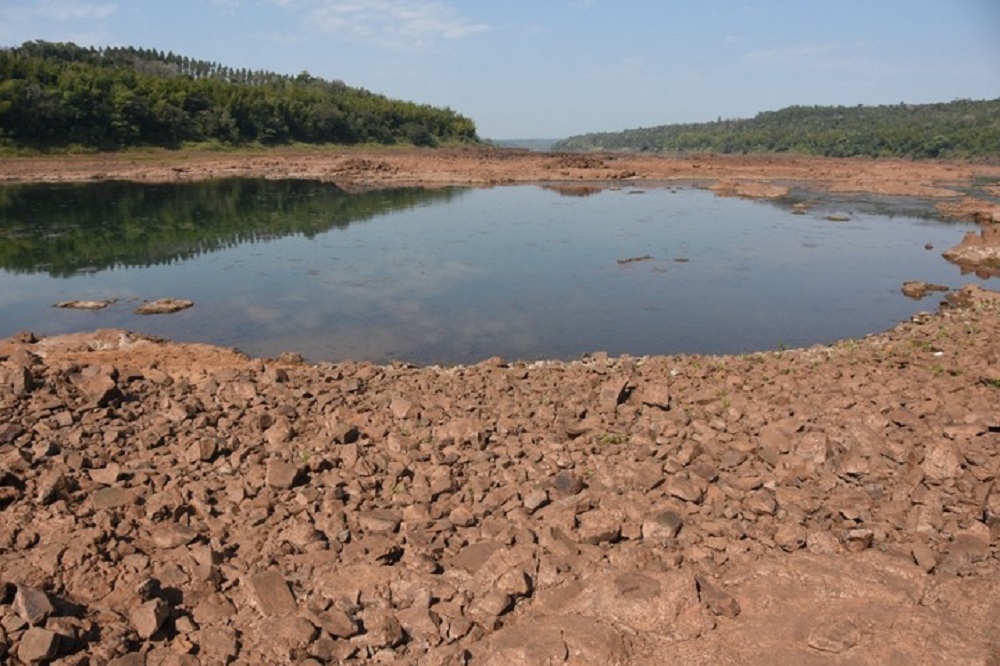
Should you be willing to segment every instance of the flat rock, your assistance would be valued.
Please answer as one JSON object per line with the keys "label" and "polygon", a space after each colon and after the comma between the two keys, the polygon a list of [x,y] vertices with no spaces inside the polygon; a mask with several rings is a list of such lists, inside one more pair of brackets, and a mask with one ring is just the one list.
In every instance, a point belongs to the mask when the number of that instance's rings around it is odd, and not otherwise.
{"label": "flat rock", "polygon": [[54,608],[47,594],[43,591],[36,588],[25,586],[18,586],[13,602],[13,610],[26,622],[30,625],[41,625],[54,612]]}
{"label": "flat rock", "polygon": [[279,571],[269,570],[252,575],[249,580],[254,602],[259,611],[264,615],[270,617],[278,617],[292,614],[297,611],[297,605],[287,583]]}
{"label": "flat rock", "polygon": [[57,633],[38,627],[31,627],[22,636],[17,649],[17,657],[23,662],[29,664],[46,662],[59,655],[60,638]]}
{"label": "flat rock", "polygon": [[132,505],[135,501],[135,494],[133,490],[119,487],[112,486],[98,489],[92,493],[91,500],[95,510],[103,510],[114,509]]}
{"label": "flat rock", "polygon": [[132,610],[129,615],[133,627],[140,637],[146,641],[157,633],[163,625],[169,615],[169,607],[160,599],[153,599],[143,603]]}
{"label": "flat rock", "polygon": [[174,313],[191,307],[195,304],[191,300],[172,298],[163,298],[144,303],[135,310],[135,313],[141,315],[165,314]]}
{"label": "flat rock", "polygon": [[66,309],[97,310],[103,309],[117,301],[114,299],[105,299],[103,300],[73,300],[57,302],[54,307]]}

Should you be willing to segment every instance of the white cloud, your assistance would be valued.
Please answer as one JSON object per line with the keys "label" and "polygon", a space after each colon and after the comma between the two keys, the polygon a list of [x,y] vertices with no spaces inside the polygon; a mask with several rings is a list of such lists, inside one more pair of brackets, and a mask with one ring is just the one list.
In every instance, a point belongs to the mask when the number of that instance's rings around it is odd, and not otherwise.
{"label": "white cloud", "polygon": [[433,46],[441,40],[459,39],[490,30],[487,24],[473,21],[460,15],[451,7],[435,0],[370,0],[363,2],[347,0],[326,1],[309,13],[308,24],[313,30],[326,33],[343,35],[351,39],[375,44],[391,50],[421,50]]}

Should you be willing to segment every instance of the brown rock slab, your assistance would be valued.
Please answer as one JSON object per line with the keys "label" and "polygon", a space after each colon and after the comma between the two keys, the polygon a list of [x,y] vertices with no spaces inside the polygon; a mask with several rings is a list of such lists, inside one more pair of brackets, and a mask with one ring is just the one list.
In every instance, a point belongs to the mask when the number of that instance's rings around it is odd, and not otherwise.
{"label": "brown rock slab", "polygon": [[644,539],[672,539],[677,536],[681,529],[683,524],[683,520],[677,512],[670,510],[665,510],[654,513],[643,520],[641,528],[641,534]]}
{"label": "brown rock slab", "polygon": [[13,442],[26,431],[24,428],[18,424],[14,423],[4,423],[0,425],[0,444],[8,444]]}
{"label": "brown rock slab", "polygon": [[697,575],[696,582],[699,595],[701,600],[713,614],[718,616],[735,617],[740,614],[740,606],[734,597],[722,589],[703,575]]}
{"label": "brown rock slab", "polygon": [[119,508],[131,505],[135,502],[135,493],[130,489],[116,487],[115,486],[98,489],[92,493],[91,500],[95,510],[106,510]]}
{"label": "brown rock slab", "polygon": [[54,607],[48,595],[44,591],[31,587],[18,585],[12,607],[19,617],[32,626],[41,625],[54,611]]}
{"label": "brown rock slab", "polygon": [[861,639],[861,632],[855,621],[850,618],[839,618],[831,620],[825,620],[816,626],[809,634],[807,638],[807,645],[816,650],[838,654],[848,651],[859,643]]}
{"label": "brown rock slab", "polygon": [[287,490],[295,486],[299,480],[301,472],[300,468],[296,465],[291,463],[279,460],[273,460],[268,463],[266,471],[266,481],[267,485],[273,488]]}
{"label": "brown rock slab", "polygon": [[249,581],[252,597],[257,608],[264,615],[270,617],[279,617],[294,614],[297,610],[297,605],[289,587],[281,573],[275,570],[269,570],[252,575]]}
{"label": "brown rock slab", "polygon": [[17,651],[17,656],[24,664],[41,663],[51,660],[59,654],[60,646],[60,637],[57,633],[38,627],[31,627],[22,635]]}
{"label": "brown rock slab", "polygon": [[155,525],[152,532],[152,539],[155,545],[159,548],[169,549],[188,544],[197,538],[198,532],[190,527],[181,523],[169,521]]}
{"label": "brown rock slab", "polygon": [[239,655],[239,644],[236,631],[230,627],[222,626],[211,626],[203,629],[200,636],[199,645],[202,654],[216,663],[227,663]]}
{"label": "brown rock slab", "polygon": [[365,512],[358,515],[358,522],[362,529],[367,532],[377,534],[385,534],[397,532],[402,521],[400,515],[394,511],[384,510],[375,510],[373,511]]}
{"label": "brown rock slab", "polygon": [[131,611],[129,615],[132,626],[142,639],[147,640],[156,634],[169,616],[169,608],[162,599],[153,599],[143,603]]}

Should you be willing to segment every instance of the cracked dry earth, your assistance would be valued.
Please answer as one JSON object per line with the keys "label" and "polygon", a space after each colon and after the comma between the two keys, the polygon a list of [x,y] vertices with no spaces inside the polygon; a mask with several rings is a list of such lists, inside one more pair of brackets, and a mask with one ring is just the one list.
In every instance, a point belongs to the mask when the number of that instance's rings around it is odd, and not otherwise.
{"label": "cracked dry earth", "polygon": [[884,333],[829,346],[737,356],[587,357],[575,362],[507,363],[498,358],[468,367],[302,363],[292,353],[275,360],[254,360],[221,348],[167,343],[113,330],[38,340],[26,333],[0,343],[0,657],[6,663],[150,665],[383,663],[388,664],[1000,664],[1000,487],[1000,325],[1000,294],[967,286],[940,309]]}

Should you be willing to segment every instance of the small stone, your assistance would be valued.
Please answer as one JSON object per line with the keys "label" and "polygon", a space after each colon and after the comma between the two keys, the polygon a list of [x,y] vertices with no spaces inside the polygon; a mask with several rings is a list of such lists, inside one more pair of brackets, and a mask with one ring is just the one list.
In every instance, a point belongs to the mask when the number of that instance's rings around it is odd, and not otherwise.
{"label": "small stone", "polygon": [[280,619],[273,623],[277,639],[286,647],[295,650],[303,649],[316,637],[317,629],[313,624],[303,617],[292,615]]}
{"label": "small stone", "polygon": [[767,424],[761,428],[758,437],[758,442],[762,448],[780,453],[785,453],[790,450],[791,440],[781,427],[776,424]]}
{"label": "small stone", "polygon": [[42,624],[54,612],[54,608],[48,596],[44,591],[31,587],[19,585],[13,603],[13,609],[17,615],[30,625],[35,626]]}
{"label": "small stone", "polygon": [[397,531],[401,523],[401,517],[397,514],[393,512],[385,510],[376,510],[363,513],[358,516],[358,520],[361,527],[365,532],[374,533],[393,533]]}
{"label": "small stone", "polygon": [[318,615],[322,629],[333,637],[345,639],[350,638],[358,634],[360,630],[358,624],[345,612],[337,608],[332,608],[327,611]]}
{"label": "small stone", "polygon": [[33,391],[36,387],[35,381],[30,369],[27,365],[22,365],[11,369],[6,375],[7,384],[15,395],[25,395]]}
{"label": "small stone", "polygon": [[815,628],[809,635],[807,639],[807,644],[816,650],[838,654],[846,651],[857,645],[861,637],[860,630],[853,620],[845,617],[831,621],[825,621]]}
{"label": "small stone", "polygon": [[118,487],[107,487],[96,490],[92,495],[91,500],[95,510],[105,510],[118,508],[132,504],[135,499],[133,491]]}
{"label": "small stone", "polygon": [[360,436],[360,431],[356,426],[346,423],[337,423],[331,430],[331,438],[334,443],[343,445],[346,444],[351,444],[357,441]]}
{"label": "small stone", "polygon": [[476,598],[470,606],[470,611],[475,615],[481,615],[489,617],[498,617],[504,614],[513,608],[513,600],[510,595],[500,591],[492,591]]}
{"label": "small stone", "polygon": [[169,615],[169,607],[160,599],[153,599],[145,602],[131,611],[130,619],[134,628],[142,639],[147,640],[159,631]]}
{"label": "small stone", "polygon": [[364,640],[366,644],[374,648],[390,648],[400,645],[405,639],[405,634],[400,623],[392,613],[384,611],[374,611],[365,615],[364,620],[365,629]]}
{"label": "small stone", "polygon": [[121,475],[121,466],[116,463],[110,463],[104,467],[88,470],[89,477],[97,483],[108,486],[114,485],[119,479]]}
{"label": "small stone", "polygon": [[695,579],[700,599],[714,615],[730,617],[736,617],[740,612],[740,606],[734,597],[717,586],[704,576],[698,575]]}
{"label": "small stone", "polygon": [[448,515],[449,522],[458,527],[470,527],[476,523],[476,519],[473,513],[467,508],[463,506],[459,506],[452,510]]}
{"label": "small stone", "polygon": [[90,405],[98,407],[104,407],[121,399],[122,394],[117,384],[117,369],[100,366],[88,366],[77,376],[73,379],[73,383]]}
{"label": "small stone", "polygon": [[668,477],[664,485],[664,489],[671,495],[688,502],[696,503],[700,503],[704,496],[706,490],[706,486],[704,482],[675,474]]}
{"label": "small stone", "polygon": [[645,539],[672,539],[677,536],[683,524],[683,520],[676,512],[669,510],[665,510],[656,513],[646,518],[643,522],[641,528],[642,537]]}
{"label": "small stone", "polygon": [[0,424],[0,444],[8,444],[14,442],[19,436],[25,432],[24,428],[17,424],[13,423]]}
{"label": "small stone", "polygon": [[225,626],[210,626],[201,631],[200,647],[202,652],[215,663],[226,663],[239,655],[239,645],[235,630]]}
{"label": "small stone", "polygon": [[296,465],[286,462],[278,460],[271,460],[267,466],[265,479],[268,486],[278,489],[289,489],[296,485],[300,474],[300,469]]}
{"label": "small stone", "polygon": [[38,489],[37,498],[38,502],[44,505],[50,504],[65,494],[69,489],[70,485],[68,480],[62,472],[56,471],[49,471],[38,481]]}
{"label": "small stone", "polygon": [[988,559],[990,555],[989,540],[972,533],[965,532],[956,535],[949,548],[949,555],[961,557],[970,562],[978,562]]}
{"label": "small stone", "polygon": [[549,496],[547,491],[541,488],[535,488],[524,495],[523,500],[523,504],[525,508],[529,513],[533,513],[549,503]]}
{"label": "small stone", "polygon": [[786,524],[778,527],[775,533],[774,538],[775,544],[785,551],[790,552],[804,548],[807,542],[807,532],[803,526],[796,524]]}
{"label": "small stone", "polygon": [[553,485],[556,490],[566,495],[574,495],[579,493],[584,489],[585,485],[583,481],[577,476],[568,472],[561,472],[553,478]]}
{"label": "small stone", "polygon": [[496,584],[498,589],[515,597],[525,597],[530,596],[533,590],[533,584],[530,576],[524,571],[517,569],[512,569],[501,575]]}
{"label": "small stone", "polygon": [[954,443],[942,440],[928,447],[922,466],[925,475],[929,480],[939,482],[955,478],[961,473],[962,457]]}
{"label": "small stone", "polygon": [[850,552],[859,552],[872,547],[874,537],[874,531],[867,529],[853,529],[846,532],[844,539],[844,545]]}
{"label": "small stone", "polygon": [[22,637],[18,646],[17,655],[20,660],[25,663],[38,663],[50,660],[58,655],[60,644],[60,636],[54,632],[37,627],[30,627]]}
{"label": "small stone", "polygon": [[270,570],[256,574],[250,578],[250,585],[254,600],[259,611],[264,615],[269,617],[290,615],[297,611],[297,606],[294,598],[284,578],[278,571]]}
{"label": "small stone", "polygon": [[931,573],[937,566],[937,560],[932,550],[924,544],[915,544],[910,551],[916,564],[927,573]]}
{"label": "small stone", "polygon": [[629,394],[629,385],[628,380],[621,378],[614,378],[609,380],[602,386],[598,400],[598,407],[602,413],[612,413],[616,411],[617,406],[625,402]]}
{"label": "small stone", "polygon": [[582,514],[578,518],[578,533],[580,542],[594,545],[616,541],[621,537],[622,522],[620,518],[605,510],[599,509]]}
{"label": "small stone", "polygon": [[193,464],[200,461],[205,462],[211,461],[216,455],[218,450],[217,442],[212,438],[202,438],[192,444],[189,448],[186,454],[186,460]]}
{"label": "small stone", "polygon": [[183,524],[174,522],[163,522],[165,523],[156,524],[152,533],[152,539],[157,548],[168,549],[191,543],[198,535],[197,531]]}
{"label": "small stone", "polygon": [[641,393],[641,402],[648,406],[656,407],[663,410],[669,410],[671,402],[671,397],[669,389],[666,385],[660,384],[652,384],[644,388]]}

